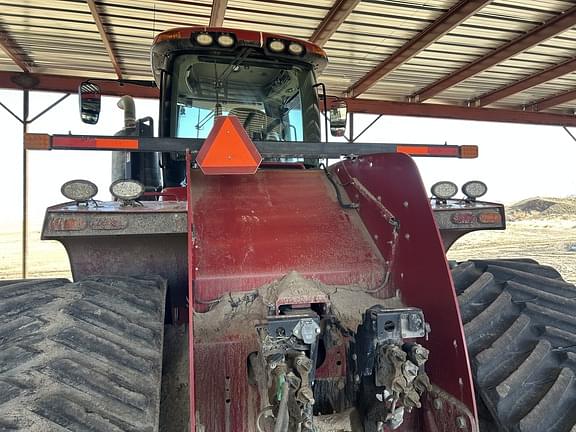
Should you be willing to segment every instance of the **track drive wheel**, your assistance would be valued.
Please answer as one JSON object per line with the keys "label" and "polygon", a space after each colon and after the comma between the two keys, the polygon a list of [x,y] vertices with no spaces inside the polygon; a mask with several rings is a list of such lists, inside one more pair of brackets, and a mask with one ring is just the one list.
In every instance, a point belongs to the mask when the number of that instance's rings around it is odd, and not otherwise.
{"label": "track drive wheel", "polygon": [[166,284],[161,278],[93,277],[73,284],[64,279],[7,281],[0,283],[0,430],[37,432],[90,431],[122,432],[133,431],[157,432],[158,424],[163,338],[164,304]]}
{"label": "track drive wheel", "polygon": [[459,303],[478,396],[486,406],[496,422],[498,431],[515,432],[576,432],[576,287],[572,284],[565,282],[557,271],[550,267],[541,265],[532,260],[483,260],[464,262],[455,267],[452,272]]}

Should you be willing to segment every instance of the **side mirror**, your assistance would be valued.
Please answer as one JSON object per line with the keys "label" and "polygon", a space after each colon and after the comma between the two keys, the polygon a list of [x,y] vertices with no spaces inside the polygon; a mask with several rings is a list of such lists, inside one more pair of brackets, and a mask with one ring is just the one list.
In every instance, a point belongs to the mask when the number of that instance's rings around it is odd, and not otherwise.
{"label": "side mirror", "polygon": [[330,123],[330,131],[332,136],[339,137],[344,136],[346,130],[347,114],[347,105],[345,101],[341,100],[334,103],[330,109],[329,113]]}
{"label": "side mirror", "polygon": [[89,81],[83,81],[79,87],[79,98],[80,114],[82,122],[89,124],[96,124],[98,121],[101,108],[101,92],[99,86]]}

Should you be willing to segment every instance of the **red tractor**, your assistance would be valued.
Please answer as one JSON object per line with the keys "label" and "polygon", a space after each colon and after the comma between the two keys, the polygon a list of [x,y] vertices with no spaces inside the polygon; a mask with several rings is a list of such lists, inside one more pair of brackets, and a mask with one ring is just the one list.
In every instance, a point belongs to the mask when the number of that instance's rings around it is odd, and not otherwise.
{"label": "red tractor", "polygon": [[[468,182],[457,200],[458,187],[449,181],[435,184],[429,197],[411,156],[476,157],[477,147],[322,142],[321,111],[334,135],[344,134],[346,105],[338,102],[331,109],[316,77],[328,61],[323,50],[312,43],[273,34],[220,28],[192,27],[165,31],[156,37],[151,54],[154,77],[161,91],[159,137],[153,137],[151,119],[135,120],[131,99],[125,97],[126,128],[116,136],[27,135],[27,148],[114,150],[112,202],[93,201],[98,188],[86,179],[67,182],[61,192],[71,201],[47,209],[42,238],[61,241],[68,253],[74,279],[5,281],[0,283],[0,430],[45,431],[337,432],[418,431],[575,431],[576,417],[576,325],[573,315],[576,291],[554,270],[527,259],[449,263],[444,253],[457,238],[473,230],[505,228],[504,206],[477,200],[487,191],[483,182]],[[99,88],[89,81],[81,86],[82,119],[95,124],[99,111]]]}

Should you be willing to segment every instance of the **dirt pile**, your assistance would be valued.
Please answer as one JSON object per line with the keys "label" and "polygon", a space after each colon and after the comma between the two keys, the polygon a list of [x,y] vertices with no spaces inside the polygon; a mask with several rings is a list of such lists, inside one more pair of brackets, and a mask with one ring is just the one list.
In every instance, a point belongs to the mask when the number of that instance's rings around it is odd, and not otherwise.
{"label": "dirt pile", "polygon": [[356,286],[348,286],[326,285],[318,281],[306,278],[296,272],[291,272],[282,278],[264,286],[253,292],[236,293],[224,296],[213,304],[209,312],[195,313],[194,320],[195,336],[200,340],[208,340],[213,337],[231,332],[249,337],[255,335],[255,326],[265,320],[269,313],[273,314],[277,303],[287,304],[296,303],[304,296],[314,302],[329,302],[333,313],[341,325],[354,331],[362,320],[362,315],[364,311],[374,305],[378,304],[388,307],[403,307],[399,298],[380,299],[375,297],[363,288]]}
{"label": "dirt pile", "polygon": [[520,201],[506,208],[507,214],[507,219],[511,221],[530,219],[554,219],[558,218],[563,219],[576,218],[576,196],[562,198],[550,198],[534,197]]}

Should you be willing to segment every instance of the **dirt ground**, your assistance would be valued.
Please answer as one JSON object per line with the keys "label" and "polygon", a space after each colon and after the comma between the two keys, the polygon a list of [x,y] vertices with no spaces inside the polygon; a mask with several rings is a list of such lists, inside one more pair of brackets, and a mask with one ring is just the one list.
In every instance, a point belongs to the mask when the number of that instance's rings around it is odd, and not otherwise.
{"label": "dirt ground", "polygon": [[[63,246],[59,243],[55,241],[40,241],[40,231],[34,231],[29,233],[28,240],[28,277],[32,278],[41,277],[62,277],[71,278],[70,269],[66,252]],[[21,278],[21,234],[18,232],[0,232],[0,279],[14,279]]]}
{"label": "dirt ground", "polygon": [[448,254],[448,259],[460,261],[473,258],[532,258],[543,264],[549,265],[557,269],[567,282],[576,283],[576,197],[562,199],[552,198],[534,198],[522,201],[511,206],[507,210],[508,225],[506,231],[487,231],[471,233],[459,240],[450,250]]}

